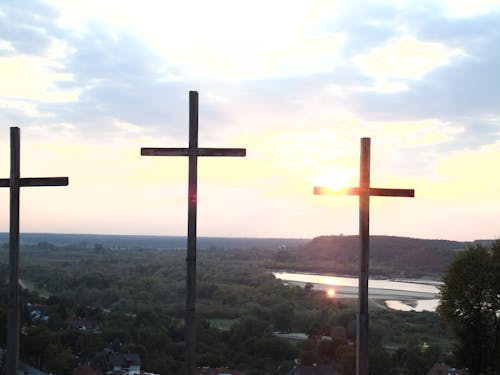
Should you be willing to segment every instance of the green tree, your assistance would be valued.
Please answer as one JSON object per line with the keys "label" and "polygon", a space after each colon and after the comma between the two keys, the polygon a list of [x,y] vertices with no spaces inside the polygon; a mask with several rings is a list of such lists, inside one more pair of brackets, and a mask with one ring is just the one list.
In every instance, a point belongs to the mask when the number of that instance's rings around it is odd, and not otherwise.
{"label": "green tree", "polygon": [[289,303],[283,303],[274,307],[271,311],[271,317],[275,330],[289,332],[292,328],[292,324],[294,312],[294,306]]}
{"label": "green tree", "polygon": [[392,362],[390,354],[384,349],[380,346],[376,345],[369,347],[369,360],[370,374],[375,375],[387,375],[388,371],[392,366]]}
{"label": "green tree", "polygon": [[42,362],[44,359],[44,350],[50,343],[53,338],[52,332],[44,325],[40,325],[38,326],[32,326],[26,331],[26,335],[21,335],[21,351],[24,356],[32,359],[37,366],[41,367]]}
{"label": "green tree", "polygon": [[317,342],[313,339],[309,338],[309,339],[303,342],[299,357],[302,364],[308,366],[320,363],[320,358],[317,349]]}
{"label": "green tree", "polygon": [[344,375],[356,375],[356,349],[354,345],[347,344],[342,346],[338,347],[335,355],[336,361],[335,360],[336,365],[340,371]]}
{"label": "green tree", "polygon": [[44,349],[45,365],[48,371],[54,374],[63,374],[64,369],[68,366],[68,357],[71,352],[67,349],[51,343]]}
{"label": "green tree", "polygon": [[490,248],[480,245],[474,246],[456,256],[450,265],[443,279],[444,284],[441,290],[441,299],[438,312],[441,317],[451,328],[458,340],[458,344],[454,353],[459,364],[467,367],[473,375],[486,373],[499,374],[500,362],[500,240],[496,240]]}

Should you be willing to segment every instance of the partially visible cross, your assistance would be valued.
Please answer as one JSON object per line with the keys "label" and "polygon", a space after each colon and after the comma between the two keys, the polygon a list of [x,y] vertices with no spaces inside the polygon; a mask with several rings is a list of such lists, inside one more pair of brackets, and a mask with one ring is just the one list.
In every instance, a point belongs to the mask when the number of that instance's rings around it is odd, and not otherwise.
{"label": "partially visible cross", "polygon": [[19,209],[20,187],[37,186],[68,186],[68,177],[36,178],[20,178],[20,129],[17,127],[10,127],[11,166],[9,179],[0,179],[0,187],[10,187],[10,221],[9,250],[9,281],[8,304],[7,331],[7,347],[6,374],[17,374],[19,365],[20,314],[19,283]]}
{"label": "partially visible cross", "polygon": [[333,194],[359,195],[359,226],[361,249],[359,284],[358,317],[357,344],[357,375],[368,375],[368,287],[369,265],[369,210],[370,196],[414,197],[414,189],[400,189],[374,188],[370,187],[370,138],[361,138],[361,145],[360,172],[360,183],[359,187],[347,188],[336,191],[325,187],[314,187],[314,194],[318,195]]}
{"label": "partially visible cross", "polygon": [[195,308],[196,284],[196,265],[197,237],[196,233],[197,199],[197,160],[198,156],[225,156],[242,157],[246,156],[246,149],[242,148],[198,148],[198,92],[194,91],[189,91],[189,148],[141,148],[141,155],[146,156],[187,156],[189,160],[188,208],[187,258],[186,299],[185,333],[186,343],[186,356],[187,370],[189,375],[194,375],[195,371],[195,349],[196,331]]}

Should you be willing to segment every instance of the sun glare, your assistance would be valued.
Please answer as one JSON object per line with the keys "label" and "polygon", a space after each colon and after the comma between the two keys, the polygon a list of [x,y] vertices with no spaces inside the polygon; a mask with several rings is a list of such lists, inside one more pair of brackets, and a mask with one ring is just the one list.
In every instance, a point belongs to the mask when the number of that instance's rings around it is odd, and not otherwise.
{"label": "sun glare", "polygon": [[329,299],[330,298],[334,298],[336,294],[335,290],[333,289],[328,289],[326,293]]}
{"label": "sun glare", "polygon": [[337,168],[332,169],[329,173],[321,178],[318,178],[314,183],[315,186],[320,186],[325,187],[333,191],[338,191],[348,187],[354,186],[356,185],[354,181],[355,173],[353,170],[345,168]]}

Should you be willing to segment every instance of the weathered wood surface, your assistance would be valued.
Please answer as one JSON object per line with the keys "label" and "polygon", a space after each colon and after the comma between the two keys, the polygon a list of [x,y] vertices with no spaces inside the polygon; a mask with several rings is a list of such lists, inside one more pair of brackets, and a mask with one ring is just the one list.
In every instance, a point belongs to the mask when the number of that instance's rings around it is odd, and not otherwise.
{"label": "weathered wood surface", "polygon": [[189,101],[189,156],[188,187],[188,229],[186,267],[187,265],[186,286],[186,324],[185,329],[187,370],[189,375],[194,375],[196,367],[195,363],[196,341],[196,267],[197,245],[197,164],[198,142],[198,93],[190,92]]}
{"label": "weathered wood surface", "polygon": [[17,374],[19,366],[20,325],[19,275],[19,215],[20,171],[20,133],[19,128],[10,128],[10,156],[11,160],[9,185],[10,189],[10,221],[9,244],[9,276],[8,299],[7,334],[7,344],[6,367],[6,374]]}
{"label": "weathered wood surface", "polygon": [[[201,156],[208,157],[212,156],[223,157],[242,157],[246,156],[246,149],[240,148],[197,148],[197,156]],[[189,148],[141,148],[141,156],[189,156],[190,150]]]}
{"label": "weathered wood surface", "polygon": [[369,258],[369,218],[370,196],[410,197],[414,197],[416,192],[412,189],[370,188],[370,138],[361,138],[360,163],[360,183],[359,187],[352,187],[335,190],[327,187],[314,187],[313,194],[320,195],[355,195],[359,196],[359,214],[360,260],[359,283],[358,312],[357,351],[357,366],[356,371],[357,375],[368,375],[368,331],[369,323],[368,300]]}
{"label": "weathered wood surface", "polygon": [[189,91],[189,148],[141,148],[141,155],[146,156],[185,156],[189,158],[188,185],[188,221],[187,252],[186,263],[187,267],[186,284],[186,309],[185,324],[186,358],[187,374],[194,375],[196,368],[195,362],[196,342],[196,269],[197,243],[197,162],[198,156],[242,157],[246,156],[246,149],[242,148],[198,148],[198,93],[195,91]]}
{"label": "weathered wood surface", "polygon": [[[47,178],[42,177],[38,178],[20,178],[19,183],[21,187],[26,187],[30,186],[33,187],[56,186],[67,186],[69,183],[69,179],[66,177],[57,177]],[[10,179],[0,179],[0,187],[10,187]]]}
{"label": "weathered wood surface", "polygon": [[[399,197],[414,197],[415,193],[413,189],[404,189],[382,188],[375,188],[371,187],[369,190],[371,196]],[[326,187],[314,187],[313,191],[315,195],[351,195],[358,196],[360,193],[360,187],[353,187],[338,189],[333,189]]]}
{"label": "weathered wood surface", "polygon": [[358,315],[357,346],[357,375],[368,375],[368,329],[369,325],[368,298],[369,260],[369,220],[370,198],[370,138],[362,138],[361,143],[360,172],[359,201],[359,222],[360,244],[361,249],[359,282]]}
{"label": "weathered wood surface", "polygon": [[20,129],[16,127],[10,127],[10,148],[11,152],[10,179],[0,179],[0,187],[10,187],[10,216],[9,251],[9,276],[8,299],[7,332],[7,351],[6,366],[7,374],[17,374],[19,366],[20,315],[19,282],[19,225],[20,187],[39,186],[64,186],[68,185],[69,181],[67,177],[60,177],[20,178]]}

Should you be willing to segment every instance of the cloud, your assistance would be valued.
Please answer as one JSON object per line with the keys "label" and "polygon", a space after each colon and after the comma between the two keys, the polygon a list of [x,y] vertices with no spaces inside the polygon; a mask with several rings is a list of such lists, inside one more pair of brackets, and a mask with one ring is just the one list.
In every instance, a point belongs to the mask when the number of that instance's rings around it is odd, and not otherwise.
{"label": "cloud", "polygon": [[5,1],[0,4],[0,82],[0,102],[2,122],[10,124],[35,124],[55,120],[49,114],[39,107],[45,103],[66,103],[78,100],[79,90],[74,87],[69,88],[65,86],[73,80],[72,73],[64,72],[63,60],[68,51],[68,45],[59,37],[62,33],[55,24],[54,20],[57,16],[57,12],[52,6],[36,1],[26,1],[21,4],[13,1]]}
{"label": "cloud", "polygon": [[58,14],[57,10],[52,6],[45,2],[28,0],[21,3],[10,0],[5,0],[0,5],[0,37],[3,41],[7,41],[14,51],[21,54],[36,55],[43,55],[51,48],[53,41],[54,35],[60,36],[57,26],[50,21],[57,19]]}
{"label": "cloud", "polygon": [[476,17],[480,15],[487,14],[493,12],[498,12],[500,9],[500,0],[478,0],[474,1],[460,0],[445,0],[446,8],[446,15],[450,17],[457,18],[465,18]]}
{"label": "cloud", "polygon": [[154,129],[164,128],[163,132],[183,133],[176,130],[185,123],[184,116],[187,111],[187,83],[171,82],[171,76],[176,74],[175,68],[130,31],[122,30],[116,32],[99,23],[90,24],[85,32],[62,28],[58,22],[60,15],[52,6],[37,2],[18,7],[10,1],[1,4],[2,16],[1,28],[8,31],[1,34],[4,57],[0,57],[0,76],[2,83],[0,90],[1,106],[11,109],[2,115],[9,123],[17,120],[46,127],[50,123],[64,123],[73,124],[75,133],[91,137],[111,135],[115,126],[114,120]]}
{"label": "cloud", "polygon": [[[22,85],[24,92],[9,101],[4,96],[3,105],[12,104],[11,117],[22,112],[41,126],[50,122],[74,124],[74,131],[87,137],[111,136],[119,124],[130,124],[150,135],[173,135],[183,143],[187,136],[187,90],[195,88],[200,89],[200,133],[207,142],[223,140],[226,134],[240,133],[255,136],[270,126],[280,129],[312,130],[319,126],[347,123],[343,117],[359,119],[358,129],[371,129],[365,124],[376,123],[384,130],[384,122],[403,125],[437,120],[456,130],[442,135],[446,141],[438,143],[443,152],[461,147],[467,142],[479,145],[491,142],[498,132],[499,79],[495,62],[499,60],[497,27],[495,14],[463,20],[449,18],[427,5],[423,8],[370,3],[363,7],[348,7],[335,1],[316,12],[295,8],[290,19],[284,20],[280,30],[272,30],[267,38],[260,37],[272,24],[272,12],[264,17],[264,25],[253,32],[250,27],[237,28],[238,39],[226,33],[229,19],[213,29],[205,28],[200,40],[192,32],[182,44],[171,26],[155,38],[165,40],[166,50],[149,38],[152,31],[159,31],[160,21],[153,19],[150,28],[130,30],[118,24],[131,15],[123,12],[112,28],[101,19],[79,21],[84,27],[68,30],[69,24],[61,21],[65,14],[43,3],[34,3],[22,14],[11,6],[3,9],[4,14],[15,14],[20,37],[3,40],[4,49],[18,53],[13,59],[29,59],[19,52],[21,47],[36,54],[22,69],[29,78],[39,73],[38,89],[29,95],[29,84]],[[20,41],[37,32],[44,48],[36,50]],[[69,103],[62,103],[61,93],[77,93]],[[183,8],[168,15],[182,19]],[[194,63],[185,57],[202,52]],[[5,17],[5,27],[14,22],[12,17]],[[252,14],[261,8],[256,6],[246,9]],[[244,19],[250,25],[258,16]],[[205,50],[201,50],[202,41],[209,41]],[[42,66],[41,61],[51,61],[51,65]],[[52,60],[44,60],[52,51]],[[199,74],[191,70],[197,65]],[[226,79],[239,76],[238,81]]]}
{"label": "cloud", "polygon": [[136,2],[122,1],[120,7],[89,0],[88,1],[58,2],[61,12],[61,20],[64,25],[78,24],[79,33],[87,33],[92,31],[92,26],[82,24],[78,17],[78,11],[106,24],[118,34],[125,30],[134,29],[139,38],[172,64],[182,67],[177,78],[181,79],[212,80],[226,81],[260,79],[276,76],[292,76],[308,74],[331,70],[343,39],[342,33],[325,33],[311,36],[303,31],[301,26],[305,21],[309,4],[300,2],[275,1],[271,3],[263,1],[255,1],[244,4],[221,0],[214,1],[209,4],[187,1],[180,3],[176,1],[164,1],[160,3],[152,1]]}
{"label": "cloud", "polygon": [[340,33],[335,34],[327,34],[312,38],[301,38],[294,41],[289,45],[264,48],[260,46],[250,46],[245,45],[213,50],[203,48],[188,52],[183,59],[186,65],[184,75],[204,79],[208,77],[223,81],[267,79],[271,77],[292,77],[313,75],[322,72],[328,72],[336,68],[338,57],[338,52],[344,41],[344,36]]}
{"label": "cloud", "polygon": [[389,41],[385,46],[373,49],[369,54],[355,56],[353,60],[355,64],[361,68],[364,73],[374,77],[378,80],[384,81],[393,78],[420,79],[426,74],[432,70],[442,65],[447,63],[453,58],[464,55],[463,51],[457,48],[453,49],[448,48],[444,45],[437,43],[421,41],[409,36],[402,36],[404,37]]}
{"label": "cloud", "polygon": [[50,61],[44,58],[21,55],[20,56],[0,57],[0,81],[3,83],[0,87],[0,97],[7,98],[30,100],[36,100],[42,102],[60,102],[77,101],[79,93],[79,90],[62,90],[57,88],[58,82],[67,82],[72,80],[71,74],[58,72],[53,69]]}
{"label": "cloud", "polygon": [[[332,208],[337,215],[335,226],[349,232],[345,222],[351,220],[355,231],[357,218],[351,203],[331,202],[313,197],[310,188],[324,176],[347,180],[357,175],[359,164],[359,137],[372,136],[373,184],[390,187],[415,187],[424,201],[406,203],[413,213],[410,225],[415,235],[427,234],[430,211],[439,233],[448,233],[447,208],[461,205],[463,217],[470,211],[455,194],[441,213],[432,210],[440,196],[429,194],[437,186],[443,196],[448,188],[472,197],[473,184],[465,183],[465,191],[453,186],[462,183],[461,166],[468,169],[463,178],[481,181],[483,166],[492,169],[500,136],[499,12],[488,5],[474,8],[467,17],[454,15],[447,4],[380,1],[355,4],[343,1],[298,2],[280,1],[229,2],[125,1],[117,3],[88,0],[23,1],[2,1],[0,5],[0,122],[23,125],[24,172],[30,176],[43,165],[44,173],[59,174],[76,170],[67,194],[49,193],[64,206],[73,209],[71,221],[59,214],[67,231],[75,220],[86,231],[138,231],[183,233],[185,209],[186,159],[182,158],[141,158],[139,146],[187,146],[188,90],[200,91],[200,146],[248,147],[247,159],[200,161],[200,187],[205,223],[218,214],[220,194],[249,214],[213,224],[212,234],[220,233],[220,227],[231,228],[236,235],[250,229],[253,235],[321,234],[332,229]],[[374,203],[374,207],[394,207],[394,214],[380,216],[393,233],[401,233],[399,203]],[[146,224],[154,216],[157,227],[137,227],[137,216]],[[96,210],[108,212],[96,225]],[[487,192],[494,197],[497,180]],[[249,229],[247,219],[261,224]],[[45,204],[34,198],[29,205]],[[103,198],[93,207],[94,196]],[[126,219],[131,210],[138,215]],[[106,229],[109,222],[120,223]],[[395,217],[389,225],[385,219]]]}

